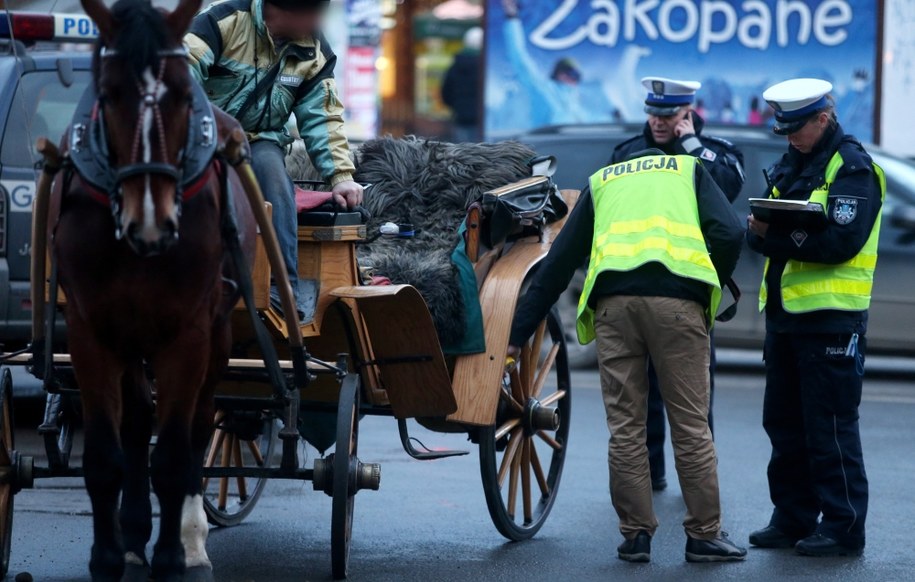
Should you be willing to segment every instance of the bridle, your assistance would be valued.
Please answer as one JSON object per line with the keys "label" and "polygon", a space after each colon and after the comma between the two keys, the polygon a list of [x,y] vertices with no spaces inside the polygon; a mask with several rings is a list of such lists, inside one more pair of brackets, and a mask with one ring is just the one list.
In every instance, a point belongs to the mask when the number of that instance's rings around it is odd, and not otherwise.
{"label": "bridle", "polygon": [[[161,160],[167,160],[165,125],[159,99],[168,58],[188,58],[187,50],[182,47],[157,51],[159,62],[153,81],[145,85],[140,79],[135,79],[140,98],[137,124],[134,128],[130,158],[125,166],[111,167],[107,129],[104,117],[104,95],[96,95],[91,86],[92,93],[85,96],[77,113],[71,126],[70,144],[71,154],[77,173],[88,183],[91,197],[109,206],[118,226],[117,239],[122,237],[119,217],[123,202],[122,185],[125,180],[138,176],[158,175],[176,181],[175,197],[176,211],[180,217],[182,203],[201,190],[214,166],[216,131],[214,116],[209,102],[202,90],[195,83],[192,88],[187,139],[174,165],[165,161],[154,162],[143,157],[144,140],[151,139],[153,131],[159,142],[159,154]],[[98,51],[101,59],[118,57],[117,51],[103,47]],[[147,114],[151,117],[151,126],[147,127],[145,122]]]}

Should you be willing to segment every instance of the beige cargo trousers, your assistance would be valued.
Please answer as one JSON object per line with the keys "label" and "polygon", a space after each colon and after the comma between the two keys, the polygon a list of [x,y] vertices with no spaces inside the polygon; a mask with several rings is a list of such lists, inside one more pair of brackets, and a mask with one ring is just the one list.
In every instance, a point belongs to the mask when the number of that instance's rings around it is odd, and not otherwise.
{"label": "beige cargo trousers", "polygon": [[646,430],[648,387],[647,356],[652,357],[669,421],[677,472],[687,511],[683,524],[687,535],[697,539],[713,539],[719,534],[721,521],[716,452],[707,420],[710,396],[709,377],[710,343],[705,310],[695,301],[663,297],[611,296],[598,299],[595,311],[595,326],[602,392],[611,436],[609,447],[610,483],[612,502],[620,520],[620,531],[628,540],[643,530],[653,535],[659,525],[653,507]]}

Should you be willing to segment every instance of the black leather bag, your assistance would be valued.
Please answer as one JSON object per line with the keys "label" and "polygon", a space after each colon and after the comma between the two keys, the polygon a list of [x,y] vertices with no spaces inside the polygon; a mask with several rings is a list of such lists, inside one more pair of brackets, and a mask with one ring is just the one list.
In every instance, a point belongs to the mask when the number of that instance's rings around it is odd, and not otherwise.
{"label": "black leather bag", "polygon": [[545,226],[566,216],[568,208],[557,187],[548,176],[534,176],[495,190],[485,192],[479,200],[482,208],[482,241],[486,246],[493,247],[504,242],[528,236],[541,235]]}

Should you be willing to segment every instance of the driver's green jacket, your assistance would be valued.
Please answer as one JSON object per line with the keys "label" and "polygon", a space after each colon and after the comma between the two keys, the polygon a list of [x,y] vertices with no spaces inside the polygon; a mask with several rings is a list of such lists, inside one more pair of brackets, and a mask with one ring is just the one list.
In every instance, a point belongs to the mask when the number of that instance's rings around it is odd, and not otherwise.
{"label": "driver's green jacket", "polygon": [[[284,147],[294,141],[286,127],[292,113],[313,164],[331,185],[352,179],[354,169],[347,140],[343,132],[343,107],[337,95],[334,73],[337,58],[322,35],[278,44],[270,35],[263,21],[263,0],[225,0],[213,4],[196,16],[184,40],[189,50],[192,74],[202,83],[209,98],[217,106],[238,119],[251,140],[270,140]],[[240,111],[260,80],[264,79],[278,62],[280,67],[274,81],[262,95],[244,111]]]}

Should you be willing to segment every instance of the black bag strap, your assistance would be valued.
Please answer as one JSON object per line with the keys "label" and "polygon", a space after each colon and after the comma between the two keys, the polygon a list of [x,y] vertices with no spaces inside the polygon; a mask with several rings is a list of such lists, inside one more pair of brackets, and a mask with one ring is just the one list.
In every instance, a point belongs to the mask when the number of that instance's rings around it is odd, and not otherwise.
{"label": "black bag strap", "polygon": [[729,279],[725,286],[730,292],[734,300],[733,304],[731,305],[714,318],[719,322],[726,322],[731,320],[736,316],[738,304],[741,297],[741,292],[737,284],[733,279]]}
{"label": "black bag strap", "polygon": [[281,57],[267,72],[264,77],[260,79],[234,116],[237,119],[241,119],[256,103],[274,83],[279,73],[283,60]]}

